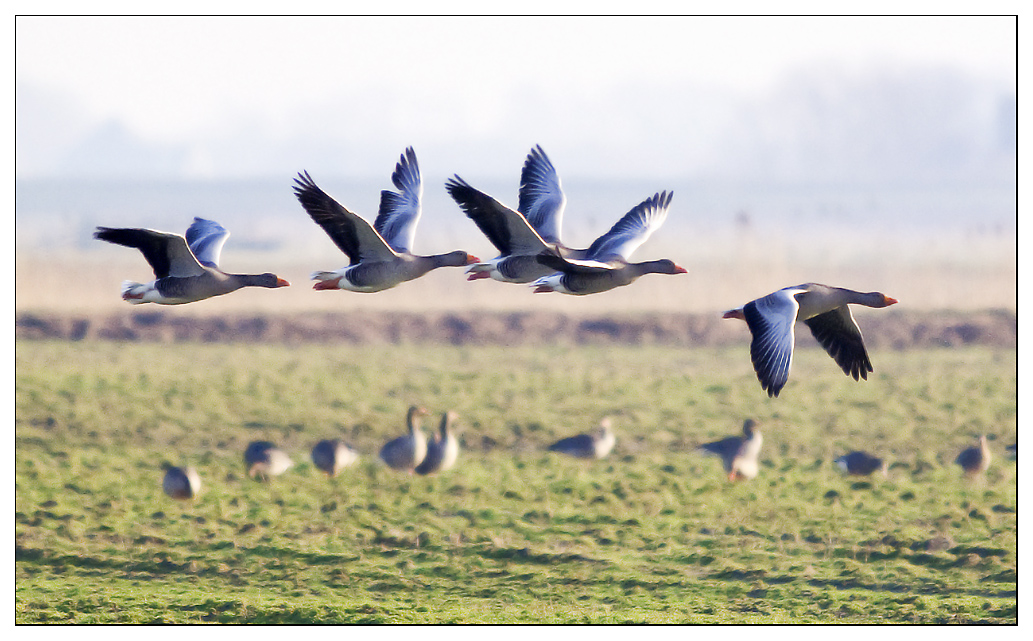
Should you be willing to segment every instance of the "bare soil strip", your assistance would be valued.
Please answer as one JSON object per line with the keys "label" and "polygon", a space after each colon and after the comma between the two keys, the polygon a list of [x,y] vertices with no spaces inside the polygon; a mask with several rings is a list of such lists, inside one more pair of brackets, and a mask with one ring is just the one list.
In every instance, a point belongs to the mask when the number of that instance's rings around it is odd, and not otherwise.
{"label": "bare soil strip", "polygon": [[[721,319],[719,315],[658,312],[619,316],[574,316],[556,312],[434,312],[428,313],[365,311],[324,313],[185,315],[179,311],[148,310],[86,315],[61,315],[18,312],[15,319],[16,338],[28,340],[101,340],[161,342],[223,342],[391,344],[516,345],[645,344],[680,346],[727,346],[747,344],[749,333],[744,323]],[[856,315],[869,349],[897,349],[975,345],[1014,348],[1017,340],[1016,313],[1007,309],[972,312],[886,312]],[[797,329],[798,346],[812,346],[816,344],[806,329]]]}

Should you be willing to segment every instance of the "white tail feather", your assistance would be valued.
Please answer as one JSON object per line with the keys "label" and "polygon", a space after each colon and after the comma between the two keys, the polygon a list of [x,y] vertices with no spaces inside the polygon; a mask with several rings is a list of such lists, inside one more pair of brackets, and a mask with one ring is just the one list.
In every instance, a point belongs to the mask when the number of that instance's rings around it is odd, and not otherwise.
{"label": "white tail feather", "polygon": [[121,295],[123,299],[132,304],[141,304],[146,302],[143,297],[146,293],[152,289],[150,284],[142,284],[137,282],[126,280],[121,284]]}
{"label": "white tail feather", "polygon": [[489,263],[478,263],[472,265],[466,270],[466,274],[486,272],[490,272],[493,266]]}

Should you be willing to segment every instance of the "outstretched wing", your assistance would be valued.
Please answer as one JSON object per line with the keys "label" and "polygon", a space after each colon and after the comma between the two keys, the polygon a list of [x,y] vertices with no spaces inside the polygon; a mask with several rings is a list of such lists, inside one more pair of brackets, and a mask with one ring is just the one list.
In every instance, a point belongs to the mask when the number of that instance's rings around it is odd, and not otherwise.
{"label": "outstretched wing", "polygon": [[206,273],[204,269],[190,250],[184,237],[177,234],[146,229],[132,228],[116,228],[98,227],[93,237],[101,240],[137,249],[141,251],[154,272],[156,278],[197,276]]}
{"label": "outstretched wing", "polygon": [[651,234],[662,225],[667,216],[673,193],[664,191],[642,202],[625,215],[607,232],[595,240],[589,248],[587,254],[589,258],[597,260],[607,260],[618,258],[627,261],[635,250],[648,239]]}
{"label": "outstretched wing", "polygon": [[468,217],[476,224],[503,256],[535,254],[545,249],[547,245],[520,212],[511,209],[490,196],[472,187],[457,175],[446,182],[446,189]]}
{"label": "outstretched wing", "polygon": [[860,378],[867,379],[867,374],[873,370],[860,330],[856,323],[848,306],[844,305],[828,312],[814,316],[804,321],[808,326],[816,339],[847,375],[851,376],[856,380]]}
{"label": "outstretched wing", "polygon": [[784,289],[746,304],[743,308],[743,314],[752,334],[751,350],[751,359],[763,389],[767,391],[769,396],[777,396],[787,382],[792,363],[795,337],[795,322],[800,307],[794,295],[802,290]]}
{"label": "outstretched wing", "polygon": [[201,264],[209,267],[218,268],[222,249],[230,233],[223,227],[215,221],[195,217],[193,222],[187,230],[185,235],[186,241],[190,249]]}
{"label": "outstretched wing", "polygon": [[421,212],[422,183],[418,164],[413,148],[408,146],[397,165],[391,179],[400,192],[382,190],[378,215],[374,223],[374,228],[396,252],[409,253],[413,246],[415,231]]}
{"label": "outstretched wing", "polygon": [[545,241],[552,243],[561,243],[562,218],[566,200],[557,172],[540,145],[536,145],[527,156],[521,174],[521,183],[519,193],[518,210]]}
{"label": "outstretched wing", "polygon": [[397,255],[368,222],[345,208],[319,188],[305,171],[295,181],[294,192],[300,203],[313,220],[328,234],[333,241],[349,258],[352,265],[366,259],[377,259],[386,260]]}

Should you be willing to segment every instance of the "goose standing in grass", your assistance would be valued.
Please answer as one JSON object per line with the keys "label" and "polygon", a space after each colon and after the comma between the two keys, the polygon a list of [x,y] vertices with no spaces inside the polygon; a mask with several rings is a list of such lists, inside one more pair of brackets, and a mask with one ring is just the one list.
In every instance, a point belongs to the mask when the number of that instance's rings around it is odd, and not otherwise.
{"label": "goose standing in grass", "polygon": [[988,468],[992,459],[991,453],[988,447],[987,440],[985,435],[980,435],[977,446],[971,447],[964,450],[958,455],[955,462],[962,467],[966,475],[970,477],[974,477],[986,471]]}
{"label": "goose standing in grass", "polygon": [[163,490],[170,497],[177,500],[189,500],[195,498],[201,490],[201,480],[195,468],[191,467],[181,468],[167,463],[162,466],[166,472],[163,479]]}
{"label": "goose standing in grass", "polygon": [[408,434],[394,439],[385,444],[380,452],[380,457],[390,468],[398,470],[412,472],[423,460],[427,453],[427,441],[420,425],[420,416],[426,415],[426,409],[416,406],[411,406],[408,411],[407,420]]}
{"label": "goose standing in grass", "polygon": [[578,435],[562,439],[549,446],[548,450],[583,459],[601,459],[608,455],[615,444],[615,435],[612,429],[612,424],[609,417],[604,417],[599,423],[598,428],[591,433]]}
{"label": "goose standing in grass", "polygon": [[747,419],[743,425],[743,437],[731,436],[718,441],[701,445],[698,449],[706,453],[713,454],[721,457],[723,465],[730,481],[755,478],[759,472],[758,456],[763,442],[762,434],[753,419]]}
{"label": "goose standing in grass", "polygon": [[836,459],[835,462],[843,471],[850,475],[859,476],[868,476],[879,470],[884,477],[888,476],[888,468],[886,462],[879,458],[862,451],[853,451]]}
{"label": "goose standing in grass", "polygon": [[748,303],[740,308],[725,312],[722,318],[737,318],[746,322],[752,335],[751,358],[760,383],[769,396],[777,397],[787,382],[792,364],[795,339],[795,323],[800,320],[807,324],[816,339],[847,375],[855,379],[864,378],[873,370],[861,333],[850,311],[849,304],[857,304],[873,308],[883,308],[899,302],[879,292],[864,293],[813,283],[783,289]]}
{"label": "goose standing in grass", "polygon": [[451,431],[451,426],[457,417],[456,412],[448,411],[443,414],[439,429],[440,433],[438,437],[432,437],[427,443],[426,455],[421,463],[415,468],[415,472],[422,475],[445,471],[451,468],[456,462],[459,452],[459,442]]}
{"label": "goose standing in grass", "polygon": [[271,273],[254,275],[226,273],[218,265],[222,248],[229,235],[228,231],[215,221],[195,217],[184,237],[178,234],[138,228],[118,228],[98,227],[93,238],[140,250],[154,272],[155,280],[145,283],[123,281],[121,297],[131,304],[154,303],[168,305],[189,303],[233,292],[244,287],[276,288],[289,286],[289,282]]}
{"label": "goose standing in grass", "polygon": [[584,258],[567,258],[562,252],[552,248],[545,249],[537,257],[538,262],[556,272],[532,282],[535,293],[552,292],[575,295],[585,295],[603,292],[621,286],[628,285],[643,275],[653,273],[669,275],[687,273],[687,270],[668,259],[631,263],[629,259],[632,253],[656,231],[666,219],[673,193],[665,191],[657,194],[639,204],[623,217],[606,233],[596,239],[586,252]]}
{"label": "goose standing in grass", "polygon": [[271,477],[280,475],[292,467],[293,463],[287,454],[268,441],[256,441],[250,443],[245,451],[244,458],[249,477],[261,480],[267,480]]}
{"label": "goose standing in grass", "polygon": [[315,466],[326,473],[330,477],[336,476],[343,468],[351,465],[358,460],[359,455],[356,450],[340,440],[334,439],[326,439],[319,442],[315,445],[311,453],[311,457]]}
{"label": "goose standing in grass", "polygon": [[555,248],[568,258],[584,258],[588,251],[566,248],[560,240],[562,217],[566,201],[556,169],[540,146],[535,146],[527,156],[522,170],[517,210],[513,210],[492,197],[472,187],[457,175],[446,182],[446,189],[467,216],[472,220],[498,250],[501,254],[490,261],[474,264],[467,270],[468,280],[492,279],[509,283],[528,283],[556,271],[539,263],[535,256],[550,247]]}
{"label": "goose standing in grass", "polygon": [[347,290],[357,292],[377,292],[394,287],[403,282],[418,278],[439,267],[470,265],[480,260],[461,251],[437,255],[424,256],[411,253],[416,227],[421,214],[422,180],[414,151],[410,146],[402,156],[391,179],[400,192],[382,191],[379,212],[372,226],[365,220],[348,210],[320,189],[305,171],[295,181],[294,192],[304,209],[349,259],[349,266],[333,271],[316,271],[312,275],[315,290]]}

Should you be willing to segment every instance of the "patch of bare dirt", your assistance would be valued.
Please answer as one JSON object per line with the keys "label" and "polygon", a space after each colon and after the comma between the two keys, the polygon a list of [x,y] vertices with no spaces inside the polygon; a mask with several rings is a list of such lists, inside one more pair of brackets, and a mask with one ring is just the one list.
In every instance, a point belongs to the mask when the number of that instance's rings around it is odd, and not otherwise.
{"label": "patch of bare dirt", "polygon": [[[748,331],[741,321],[725,320],[716,314],[649,313],[621,316],[572,316],[556,312],[492,312],[424,313],[369,311],[281,314],[191,315],[158,309],[94,315],[47,315],[24,312],[16,313],[16,338],[28,340],[97,340],[157,342],[164,343],[189,342],[345,343],[362,344],[440,343],[458,345],[548,345],[609,344],[689,346],[739,345],[748,339]],[[1016,313],[1004,309],[975,312],[895,312],[863,314],[857,319],[870,349],[973,345],[1015,347],[1017,339]],[[801,346],[814,343],[808,331],[796,331]]]}

